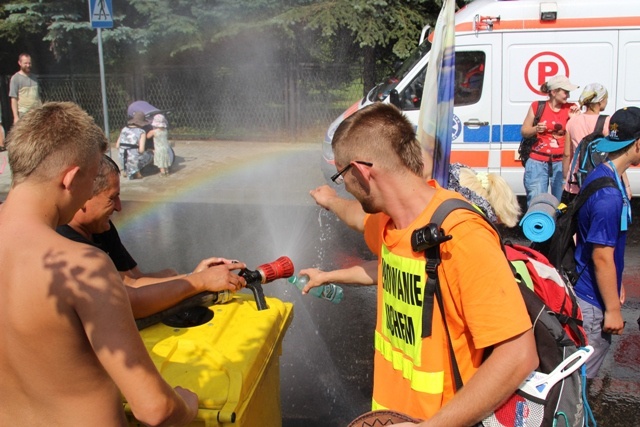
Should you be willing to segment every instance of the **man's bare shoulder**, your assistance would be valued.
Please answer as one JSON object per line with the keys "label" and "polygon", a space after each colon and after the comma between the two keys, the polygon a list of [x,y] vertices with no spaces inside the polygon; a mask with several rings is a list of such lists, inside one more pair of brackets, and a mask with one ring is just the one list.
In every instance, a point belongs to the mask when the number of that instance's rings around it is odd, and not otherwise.
{"label": "man's bare shoulder", "polygon": [[[118,349],[117,353],[124,354],[130,348],[135,327],[124,287],[115,268],[105,253],[89,245],[72,241],[59,235],[52,229],[32,224],[32,229],[22,232],[23,238],[17,239],[18,234],[0,225],[0,236],[7,230],[8,240],[0,239],[0,251],[5,257],[7,268],[0,269],[0,321],[7,325],[21,325],[14,328],[4,328],[0,333],[0,342],[12,342],[0,351],[0,374],[5,380],[0,386],[0,392],[10,396],[4,404],[11,418],[26,426],[30,422],[23,422],[38,413],[38,419],[50,419],[52,424],[79,424],[73,420],[89,416],[97,418],[100,425],[118,425],[122,417],[119,407],[120,393],[97,357],[96,347]],[[118,325],[129,322],[128,334],[121,334]],[[36,404],[43,401],[53,402],[46,410]],[[131,357],[141,357],[139,351]],[[114,332],[109,336],[111,326]],[[2,414],[0,424],[4,425]]]}
{"label": "man's bare shoulder", "polygon": [[61,236],[54,232],[55,235],[51,237],[52,243],[55,239],[55,245],[51,246],[58,249],[48,253],[48,258],[54,265],[58,265],[62,267],[66,270],[69,277],[83,283],[94,287],[111,286],[113,281],[120,283],[120,276],[108,255],[102,250],[89,244],[77,242]]}
{"label": "man's bare shoulder", "polygon": [[36,283],[64,282],[68,287],[76,287],[75,284],[81,283],[93,286],[104,287],[109,286],[109,282],[118,281],[119,276],[108,255],[101,250],[88,244],[76,242],[58,234],[55,230],[35,224],[25,224],[20,227],[0,227],[0,233],[3,237],[0,247],[0,251],[6,254],[5,259],[11,269],[19,270],[12,272],[14,276],[23,276],[24,272],[29,271],[30,278]]}

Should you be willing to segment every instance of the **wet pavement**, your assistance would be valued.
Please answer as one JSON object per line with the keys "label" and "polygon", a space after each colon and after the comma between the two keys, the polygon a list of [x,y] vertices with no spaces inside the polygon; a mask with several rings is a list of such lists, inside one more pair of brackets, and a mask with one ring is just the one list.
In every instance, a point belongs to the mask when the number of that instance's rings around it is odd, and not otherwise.
{"label": "wet pavement", "polygon": [[[125,243],[144,271],[172,267],[185,272],[194,268],[200,259],[210,256],[236,258],[246,262],[250,269],[283,255],[290,256],[297,270],[311,266],[327,269],[346,266],[359,258],[370,259],[370,255],[358,234],[346,228],[330,214],[317,207],[308,195],[308,190],[324,183],[320,167],[320,144],[214,141],[179,141],[175,145],[176,160],[170,178],[161,177],[156,168],[151,168],[142,180],[122,181],[123,211],[112,217]],[[266,295],[294,303],[294,319],[284,339],[281,358],[281,401],[284,427],[341,426],[369,409],[371,392],[372,336],[375,319],[375,289],[345,286],[345,300],[337,305],[309,296],[303,296],[283,279],[264,286]],[[640,311],[640,200],[634,200],[634,219],[627,247],[624,280],[628,297],[622,312],[628,324],[624,336],[614,338],[613,348],[591,390],[590,401],[600,426],[640,426],[640,330],[636,321]],[[3,168],[7,153],[0,153],[0,200],[5,197],[10,185],[8,165]]]}

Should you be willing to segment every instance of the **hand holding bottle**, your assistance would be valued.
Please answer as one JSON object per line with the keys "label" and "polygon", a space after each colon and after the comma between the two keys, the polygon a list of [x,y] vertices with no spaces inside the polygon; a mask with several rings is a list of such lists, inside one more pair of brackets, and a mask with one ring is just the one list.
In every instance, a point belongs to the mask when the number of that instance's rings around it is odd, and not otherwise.
{"label": "hand holding bottle", "polygon": [[340,302],[344,297],[342,288],[334,283],[325,283],[318,286],[310,287],[308,285],[310,281],[309,275],[305,274],[300,274],[297,276],[293,276],[287,280],[296,286],[303,294],[309,293],[316,297],[328,300],[336,304]]}

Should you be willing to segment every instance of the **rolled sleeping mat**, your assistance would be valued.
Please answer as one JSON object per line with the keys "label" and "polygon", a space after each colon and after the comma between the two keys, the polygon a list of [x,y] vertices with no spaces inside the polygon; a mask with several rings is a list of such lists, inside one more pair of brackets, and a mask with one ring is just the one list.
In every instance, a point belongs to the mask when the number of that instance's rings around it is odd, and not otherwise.
{"label": "rolled sleeping mat", "polygon": [[526,213],[520,222],[525,237],[534,242],[538,243],[543,242],[551,238],[555,231],[555,222],[559,201],[551,193],[541,193],[533,198]]}
{"label": "rolled sleeping mat", "polygon": [[533,197],[531,201],[530,206],[541,203],[547,204],[555,209],[557,208],[560,203],[558,199],[550,193],[540,193],[534,197]]}

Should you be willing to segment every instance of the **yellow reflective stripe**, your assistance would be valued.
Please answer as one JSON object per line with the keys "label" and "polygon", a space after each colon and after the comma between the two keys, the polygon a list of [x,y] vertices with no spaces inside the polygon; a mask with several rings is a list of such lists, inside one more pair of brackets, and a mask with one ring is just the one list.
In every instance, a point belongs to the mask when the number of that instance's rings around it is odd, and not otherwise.
{"label": "yellow reflective stripe", "polygon": [[372,400],[372,411],[379,410],[387,410],[390,409],[386,407],[382,405],[381,405],[373,399]]}
{"label": "yellow reflective stripe", "polygon": [[432,372],[417,371],[411,361],[406,358],[402,352],[393,349],[390,343],[377,331],[375,333],[375,348],[386,360],[392,364],[393,368],[397,371],[401,371],[403,378],[409,380],[413,390],[424,393],[435,394],[441,394],[444,390],[444,371]]}

